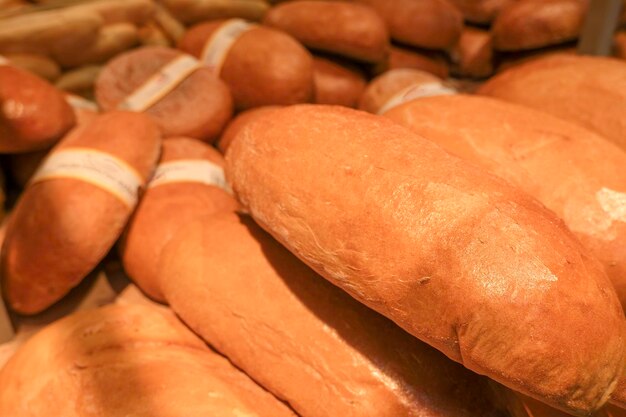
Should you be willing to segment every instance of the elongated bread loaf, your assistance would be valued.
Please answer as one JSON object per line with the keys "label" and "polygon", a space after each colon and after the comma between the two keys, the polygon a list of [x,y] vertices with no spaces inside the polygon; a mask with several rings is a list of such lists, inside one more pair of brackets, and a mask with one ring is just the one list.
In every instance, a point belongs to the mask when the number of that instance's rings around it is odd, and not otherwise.
{"label": "elongated bread loaf", "polygon": [[0,372],[0,415],[31,417],[59,416],[70,417],[102,416],[168,417],[185,416],[265,417],[276,416],[295,416],[290,410],[209,348],[178,321],[170,311],[160,307],[128,304],[110,306],[74,314],[46,327],[23,345]]}
{"label": "elongated bread loaf", "polygon": [[10,307],[20,313],[28,314],[40,312],[60,299],[83,279],[107,253],[121,233],[136,204],[139,190],[151,175],[157,160],[160,148],[160,135],[156,126],[149,117],[138,113],[122,112],[111,112],[97,117],[93,122],[78,126],[53,149],[24,192],[12,213],[2,253],[1,269],[3,281],[3,294]]}
{"label": "elongated bread loaf", "polygon": [[285,31],[309,48],[340,55],[367,62],[380,62],[387,56],[389,45],[389,37],[385,22],[373,8],[360,4],[322,0],[295,0],[275,6],[264,16],[263,23],[269,26]]}
{"label": "elongated bread loaf", "polygon": [[53,144],[75,124],[74,113],[64,97],[63,93],[55,88],[46,81],[24,70],[8,65],[4,65],[0,62],[0,116],[0,153],[28,152],[47,148]]}
{"label": "elongated bread loaf", "polygon": [[[218,51],[217,55],[224,54],[216,71],[229,87],[238,110],[267,105],[288,105],[313,101],[314,88],[312,55],[300,44],[288,34],[267,27],[253,26],[243,29],[241,33],[232,37],[227,36],[221,37],[214,44],[213,52]],[[207,43],[216,39],[215,35],[225,29],[227,25],[238,24],[236,20],[222,20],[197,25],[188,30],[177,46],[182,50],[195,56],[214,66],[216,62],[208,62],[204,54],[207,50]]]}
{"label": "elongated bread loaf", "polygon": [[595,257],[602,261],[624,308],[626,308],[626,216],[622,209],[626,204],[626,153],[599,135],[578,126],[538,111],[486,97],[460,95],[454,96],[425,97],[391,109],[385,116],[443,147],[448,152],[477,164],[516,185],[535,197],[558,215]]}
{"label": "elongated bread loaf", "polygon": [[219,152],[208,145],[193,139],[181,137],[164,139],[160,161],[155,173],[137,209],[128,225],[120,247],[120,254],[125,271],[146,294],[158,301],[165,301],[157,281],[157,277],[162,250],[175,233],[196,217],[223,211],[234,211],[237,207],[237,203],[227,191],[223,170],[223,159]]}
{"label": "elongated bread loaf", "polygon": [[361,304],[314,272],[263,231],[249,218],[231,214],[205,218],[180,231],[166,248],[160,276],[166,298],[176,313],[198,334],[264,387],[286,402],[302,417],[353,416],[370,417],[423,416],[490,416],[494,410],[488,401],[486,381],[451,361],[439,352],[409,335],[394,324]]}
{"label": "elongated bread loaf", "polygon": [[265,0],[163,0],[161,3],[178,19],[186,24],[193,24],[204,21],[209,20],[229,18],[241,18],[253,21],[259,21],[270,7]]}
{"label": "elongated bread loaf", "polygon": [[330,59],[315,56],[314,61],[315,101],[318,104],[325,104],[342,105],[348,107],[355,107],[365,88],[366,82],[364,74],[356,68],[345,65]]}
{"label": "elongated bread loaf", "polygon": [[244,111],[240,113],[229,123],[217,144],[218,149],[224,154],[225,154],[232,141],[243,127],[260,115],[265,114],[265,113],[274,109],[281,108],[278,106],[263,106]]}
{"label": "elongated bread loaf", "polygon": [[626,63],[616,59],[571,55],[553,55],[514,67],[496,76],[481,86],[478,93],[514,102],[546,112],[596,131],[626,150],[626,73]]}
{"label": "elongated bread loaf", "polygon": [[387,119],[342,107],[301,105],[273,111],[253,121],[235,138],[227,154],[227,176],[239,200],[259,224],[317,272],[408,331],[478,373],[486,375],[507,386],[567,410],[580,413],[594,411],[607,401],[623,369],[625,320],[617,296],[600,263],[589,256],[561,220],[535,200],[501,180],[449,154],[437,146]]}
{"label": "elongated bread loaf", "polygon": [[442,52],[438,51],[418,50],[397,45],[391,45],[389,54],[387,59],[374,67],[374,74],[379,75],[390,70],[403,68],[416,69],[428,72],[436,76],[444,79],[448,77],[449,73],[449,64]]}
{"label": "elongated bread loaf", "polygon": [[493,21],[502,9],[517,0],[448,0],[453,4],[463,13],[465,19],[474,23],[484,24]]}
{"label": "elongated bread loaf", "polygon": [[491,34],[487,31],[469,27],[465,27],[456,46],[451,53],[454,64],[452,67],[452,73],[463,77],[480,78],[484,78],[489,76],[493,73],[494,69],[493,43]]}
{"label": "elongated bread loaf", "polygon": [[[181,80],[173,89],[166,91],[162,97],[143,111],[154,118],[165,136],[187,136],[206,141],[215,141],[232,115],[233,109],[232,97],[227,86],[208,69],[200,67],[198,62],[198,67]],[[185,55],[174,49],[159,47],[144,47],[119,55],[107,64],[98,77],[95,88],[96,99],[101,108],[106,111],[121,107],[125,101],[143,86],[167,68],[171,68],[175,61],[184,59]]]}

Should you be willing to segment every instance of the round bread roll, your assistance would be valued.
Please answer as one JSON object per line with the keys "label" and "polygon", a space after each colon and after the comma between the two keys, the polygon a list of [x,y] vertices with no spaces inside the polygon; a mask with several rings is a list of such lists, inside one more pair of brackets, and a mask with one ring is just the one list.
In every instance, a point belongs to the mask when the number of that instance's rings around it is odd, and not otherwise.
{"label": "round bread roll", "polygon": [[[144,111],[156,121],[165,136],[186,136],[210,142],[217,138],[232,115],[233,109],[232,98],[227,86],[206,68],[199,67],[188,75],[170,91]],[[108,63],[101,72],[96,82],[95,93],[98,104],[105,112],[114,109],[122,104],[124,100],[170,63],[184,55],[180,51],[162,47],[144,47],[120,55]]]}
{"label": "round bread roll", "polygon": [[48,148],[53,144],[75,124],[74,113],[61,92],[44,80],[24,70],[8,65],[4,65],[0,62],[0,116],[0,153],[28,152]]}
{"label": "round bread roll", "polygon": [[392,39],[408,45],[430,49],[448,49],[455,45],[461,33],[463,25],[463,18],[460,12],[446,0],[356,0],[362,3],[367,4],[375,8],[381,15],[386,22]]}
{"label": "round bread roll", "polygon": [[487,31],[469,27],[465,27],[462,33],[458,43],[451,52],[453,62],[452,71],[457,76],[473,78],[485,78],[491,76],[494,70],[493,44],[491,34]]}
{"label": "round bread roll", "polygon": [[340,105],[348,107],[355,107],[365,88],[366,84],[366,80],[364,74],[356,68],[343,65],[333,60],[321,57],[314,57],[314,64],[315,96],[315,103],[320,104],[329,104]]}
{"label": "round bread roll", "polygon": [[465,20],[473,23],[484,24],[492,22],[503,8],[518,0],[448,0],[453,4],[463,13]]}
{"label": "round bread roll", "polygon": [[3,293],[10,307],[17,312],[25,314],[39,313],[60,299],[82,280],[104,257],[120,235],[137,202],[139,188],[143,187],[151,175],[158,158],[160,147],[160,135],[157,127],[147,115],[128,112],[111,112],[99,116],[91,123],[78,126],[53,149],[24,192],[13,211],[8,227],[0,264],[3,280]]}
{"label": "round bread roll", "polygon": [[151,298],[161,302],[165,301],[157,281],[157,277],[162,250],[172,237],[174,233],[199,216],[226,211],[233,211],[237,209],[237,202],[227,191],[223,171],[223,158],[217,150],[202,142],[189,138],[179,137],[164,140],[161,157],[154,176],[125,231],[120,247],[120,254],[125,271],[134,282]]}
{"label": "round bread roll", "polygon": [[[226,82],[232,93],[237,111],[267,105],[287,105],[312,101],[314,92],[313,61],[311,54],[292,37],[280,31],[265,27],[254,26],[237,37],[232,44],[224,48],[225,55],[218,75]],[[212,35],[232,22],[232,20],[223,20],[196,25],[191,28],[179,42],[178,47],[182,50],[202,59],[203,52],[208,41],[213,40]]]}
{"label": "round bread roll", "polygon": [[448,77],[449,73],[449,64],[444,54],[438,51],[418,50],[412,48],[404,47],[397,45],[391,45],[389,54],[387,59],[375,66],[373,70],[374,74],[379,75],[390,70],[404,68],[415,69],[428,72],[440,78],[444,79]]}
{"label": "round bread roll", "polygon": [[280,106],[263,106],[244,111],[245,112],[240,113],[229,123],[217,144],[218,149],[225,155],[230,145],[239,132],[241,130],[249,123],[257,118],[257,117],[275,109],[280,108]]}
{"label": "round bread roll", "polygon": [[270,9],[263,19],[263,24],[285,31],[309,48],[321,51],[328,52],[367,62],[378,62],[384,59],[388,53],[389,43],[389,37],[385,23],[379,15],[373,8],[363,5],[351,3],[319,0],[297,0],[280,4]]}
{"label": "round bread roll", "polygon": [[58,64],[53,60],[44,55],[23,53],[16,53],[12,54],[5,54],[4,57],[10,61],[11,65],[28,71],[50,82],[54,82],[61,74],[61,70]]}
{"label": "round bread roll", "polygon": [[577,38],[581,29],[587,6],[587,0],[518,0],[503,8],[493,24],[492,30],[494,46],[497,50],[510,51],[533,49],[563,43]]}

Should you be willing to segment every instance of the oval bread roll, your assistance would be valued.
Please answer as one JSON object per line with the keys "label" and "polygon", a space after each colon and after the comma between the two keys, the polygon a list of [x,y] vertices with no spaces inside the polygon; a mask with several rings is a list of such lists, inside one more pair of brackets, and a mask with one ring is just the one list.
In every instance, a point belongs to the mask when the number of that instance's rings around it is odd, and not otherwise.
{"label": "oval bread roll", "polygon": [[456,6],[463,14],[466,20],[474,23],[485,24],[489,23],[494,20],[502,9],[517,0],[450,0],[450,2]]}
{"label": "oval bread roll", "polygon": [[534,199],[501,180],[449,154],[436,145],[385,118],[341,107],[300,105],[277,110],[256,119],[240,132],[226,155],[226,174],[238,199],[259,224],[316,271],[366,305],[396,322],[402,328],[474,371],[555,406],[581,414],[599,409],[607,400],[624,368],[625,319],[617,296],[599,261],[590,257],[560,219]]}
{"label": "oval bread roll", "polygon": [[579,124],[604,136],[626,151],[626,107],[626,63],[615,59],[572,55],[553,55],[514,67],[494,77],[480,87],[478,93],[517,103],[543,111],[571,122]]}
{"label": "oval bread roll", "polygon": [[240,113],[229,123],[217,144],[218,148],[224,155],[232,142],[242,128],[259,116],[275,109],[280,108],[280,106],[263,106],[244,111]]}
{"label": "oval bread roll", "polygon": [[[219,75],[226,83],[232,92],[236,108],[240,110],[267,105],[287,105],[312,101],[314,92],[313,61],[311,54],[292,37],[280,31],[265,27],[255,26],[238,37],[227,52],[220,70]],[[207,42],[215,32],[231,21],[226,20],[200,24],[191,28],[180,41],[178,46],[181,50],[200,58]]]}
{"label": "oval bread roll", "polygon": [[161,3],[179,20],[187,25],[210,20],[230,18],[241,18],[253,21],[260,21],[269,8],[269,6],[265,0],[162,0]]}
{"label": "oval bread roll", "polygon": [[330,59],[315,56],[314,61],[315,102],[319,104],[327,104],[342,105],[348,107],[355,107],[365,88],[366,82],[364,74],[356,68],[341,64]]}
{"label": "oval bread roll", "polygon": [[510,51],[533,49],[563,43],[577,38],[581,29],[587,6],[587,0],[518,0],[503,8],[493,24],[492,30],[494,46],[497,50]]}
{"label": "oval bread roll", "polygon": [[447,49],[456,44],[463,26],[463,19],[461,13],[452,5],[445,0],[357,0],[358,2],[370,5],[378,11],[386,22],[392,39],[408,45],[430,49]]}
{"label": "oval bread roll", "polygon": [[[138,113],[122,112],[111,112],[97,117],[93,122],[78,126],[53,149],[46,161],[57,155],[74,155],[74,159],[58,165],[56,173],[30,183],[12,212],[2,253],[1,271],[3,278],[3,293],[10,307],[17,312],[27,314],[40,312],[60,299],[82,280],[102,259],[117,240],[133,210],[138,191],[135,186],[142,187],[151,175],[157,160],[160,148],[160,135],[156,126],[149,117]],[[76,165],[94,167],[89,172],[72,170]],[[115,184],[121,184],[122,190],[114,188]],[[98,156],[101,162],[93,159]]]}
{"label": "oval bread roll", "polygon": [[435,51],[417,50],[392,44],[388,58],[384,61],[378,64],[374,69],[374,74],[379,75],[386,71],[403,68],[415,69],[428,72],[440,78],[444,79],[448,77],[449,73],[449,64],[443,53]]}
{"label": "oval bread roll", "polygon": [[0,63],[0,103],[4,103],[0,109],[0,153],[28,152],[47,148],[53,144],[75,124],[74,112],[65,100],[63,93],[44,80],[24,70]]}
{"label": "oval bread roll", "polygon": [[186,416],[263,417],[267,416],[294,417],[292,412],[224,359],[211,350],[164,308],[134,304],[108,306],[73,314],[46,327],[23,345],[0,372],[0,414],[4,416],[44,417],[53,415],[67,417],[106,416],[162,417]]}
{"label": "oval bread roll", "polygon": [[238,202],[224,189],[223,158],[215,149],[204,143],[193,139],[181,137],[164,139],[160,161],[152,181],[145,193],[126,229],[120,248],[120,254],[125,272],[147,295],[158,301],[164,301],[157,278],[162,250],[176,232],[197,217],[225,211],[236,211]]}
{"label": "oval bread roll", "polygon": [[275,6],[264,16],[263,24],[285,31],[309,48],[321,51],[332,53],[367,62],[378,62],[384,59],[388,53],[389,43],[389,36],[384,21],[373,8],[359,4],[319,0],[298,0],[288,2]]}
{"label": "oval bread roll", "polygon": [[475,78],[485,78],[491,76],[494,70],[493,44],[491,34],[487,31],[469,27],[465,27],[458,42],[451,54],[455,63],[452,68],[452,72],[457,76]]}
{"label": "oval bread roll", "polygon": [[412,337],[388,320],[364,306],[314,272],[263,231],[249,218],[223,214],[197,221],[179,232],[165,249],[160,278],[166,298],[176,313],[199,335],[227,357],[237,366],[304,417],[351,416],[373,417],[422,416],[454,417],[495,415],[488,398],[486,381],[446,358],[443,354]]}
{"label": "oval bread roll", "polygon": [[[163,97],[147,109],[145,113],[151,116],[161,128],[164,136],[187,136],[206,141],[215,141],[232,115],[233,109],[232,98],[227,86],[207,69],[200,67],[191,73]],[[97,80],[95,90],[97,102],[105,112],[119,107],[124,100],[168,64],[184,55],[180,51],[162,47],[143,47],[117,56],[104,67]]]}
{"label": "oval bread roll", "polygon": [[391,109],[385,116],[443,147],[447,151],[480,166],[528,192],[557,214],[595,257],[602,261],[622,304],[626,309],[626,217],[620,214],[620,207],[626,203],[626,152],[592,132],[538,111],[486,97],[460,95],[453,96],[426,97]]}

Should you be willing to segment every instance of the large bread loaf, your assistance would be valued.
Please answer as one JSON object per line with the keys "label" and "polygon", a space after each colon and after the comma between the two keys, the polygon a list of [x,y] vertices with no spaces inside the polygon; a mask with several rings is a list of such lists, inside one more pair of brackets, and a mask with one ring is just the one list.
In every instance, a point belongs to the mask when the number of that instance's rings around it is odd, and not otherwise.
{"label": "large bread loaf", "polygon": [[601,134],[626,150],[626,74],[626,63],[615,59],[596,57],[588,57],[572,55],[553,55],[514,67],[492,78],[479,89],[478,93],[517,103],[544,111],[571,122],[577,123]]}
{"label": "large bread loaf", "polygon": [[142,290],[152,298],[159,301],[164,301],[157,281],[157,277],[162,250],[177,230],[196,217],[222,211],[235,211],[237,204],[227,191],[223,170],[223,158],[219,152],[208,145],[193,139],[181,138],[164,139],[160,161],[154,175],[126,230],[120,249],[122,261],[125,271]]}
{"label": "large bread loaf", "polygon": [[112,112],[96,117],[93,122],[78,126],[54,148],[37,172],[13,210],[2,252],[1,270],[3,281],[3,293],[8,303],[15,311],[26,314],[39,312],[56,302],[81,281],[107,253],[121,233],[136,204],[139,190],[151,175],[158,158],[160,146],[160,136],[156,125],[144,114],[125,112]]}
{"label": "large bread loaf", "polygon": [[590,257],[558,217],[533,199],[499,179],[451,155],[430,142],[384,118],[340,107],[303,105],[272,111],[249,124],[234,140],[226,156],[227,176],[241,203],[265,229],[321,275],[416,336],[477,373],[484,374],[509,387],[573,412],[584,413],[597,409],[608,399],[623,369],[625,325],[621,305],[600,263]]}
{"label": "large bread loaf", "polygon": [[71,315],[45,328],[23,345],[0,372],[0,416],[38,417],[57,416],[71,417],[104,416],[165,417],[192,416],[256,417],[295,416],[290,410],[209,348],[178,321],[170,311],[160,307],[128,304],[104,307]]}
{"label": "large bread loaf", "polygon": [[626,153],[599,135],[541,112],[486,97],[459,95],[422,98],[391,109],[385,116],[443,147],[448,152],[477,164],[525,190],[555,212],[577,236],[593,255],[602,261],[623,305],[626,309],[626,215],[622,212],[626,199]]}
{"label": "large bread loaf", "polygon": [[494,415],[488,396],[486,381],[451,361],[439,352],[409,335],[394,324],[361,304],[314,272],[268,235],[249,218],[232,214],[205,218],[180,231],[166,248],[160,276],[166,298],[176,313],[198,334],[264,387],[286,402],[302,417],[353,416],[365,417],[430,416],[444,417],[487,416]]}

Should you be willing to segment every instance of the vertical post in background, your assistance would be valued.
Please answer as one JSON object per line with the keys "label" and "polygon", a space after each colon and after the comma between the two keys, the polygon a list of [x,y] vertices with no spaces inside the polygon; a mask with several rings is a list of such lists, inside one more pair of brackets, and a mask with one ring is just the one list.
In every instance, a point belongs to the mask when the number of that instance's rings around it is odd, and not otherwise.
{"label": "vertical post in background", "polygon": [[578,51],[581,54],[596,55],[610,55],[613,42],[613,35],[617,26],[622,6],[622,0],[591,0],[589,3],[589,8],[584,22],[580,39],[578,45]]}

